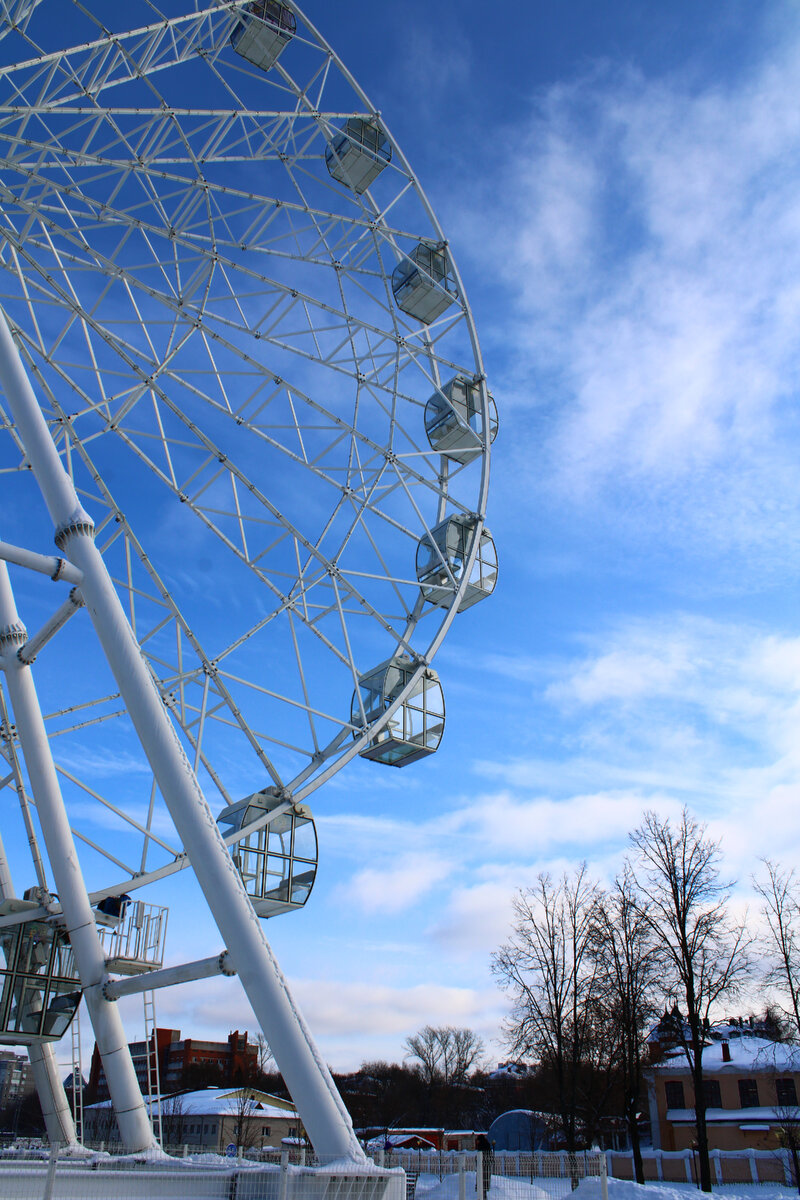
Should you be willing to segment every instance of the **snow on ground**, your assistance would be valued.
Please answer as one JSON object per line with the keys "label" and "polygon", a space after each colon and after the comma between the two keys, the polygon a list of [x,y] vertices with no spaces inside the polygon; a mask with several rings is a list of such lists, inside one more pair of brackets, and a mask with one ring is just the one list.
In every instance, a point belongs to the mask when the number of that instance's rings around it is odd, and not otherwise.
{"label": "snow on ground", "polygon": [[[583,1179],[575,1192],[571,1191],[568,1178],[538,1180],[532,1184],[526,1180],[518,1178],[505,1178],[494,1176],[487,1200],[587,1200],[602,1200],[600,1177]],[[651,1183],[640,1185],[628,1181],[608,1179],[608,1200],[691,1200],[702,1195],[697,1187],[688,1183]],[[740,1185],[714,1185],[713,1192],[731,1200],[797,1200],[797,1189],[768,1184]],[[417,1185],[417,1192],[424,1192],[424,1200],[458,1200],[459,1192],[458,1175],[450,1175],[440,1182],[437,1175],[420,1175]],[[466,1200],[475,1200],[475,1173],[466,1173]]]}

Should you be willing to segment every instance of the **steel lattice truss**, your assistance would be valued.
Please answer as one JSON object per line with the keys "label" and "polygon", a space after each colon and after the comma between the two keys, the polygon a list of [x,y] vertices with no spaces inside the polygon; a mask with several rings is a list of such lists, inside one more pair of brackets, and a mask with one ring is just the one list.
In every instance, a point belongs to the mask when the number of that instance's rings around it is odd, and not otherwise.
{"label": "steel lattice truss", "polygon": [[[0,90],[0,303],[19,338],[28,369],[137,635],[213,805],[271,784],[302,798],[359,748],[367,734],[350,722],[350,698],[362,673],[399,652],[429,663],[457,609],[424,604],[413,566],[418,541],[448,514],[485,514],[488,454],[463,465],[432,452],[422,419],[428,397],[457,373],[483,384],[479,354],[465,293],[429,326],[405,314],[392,298],[391,271],[421,240],[444,241],[422,191],[399,150],[368,192],[360,196],[330,176],[324,152],[350,116],[373,117],[371,107],[333,53],[301,16],[291,45],[267,73],[233,51],[230,36],[246,4],[197,2],[196,11],[138,0],[121,5],[61,1],[58,22],[50,4],[6,3]],[[135,751],[121,704],[80,615],[58,638],[59,678],[48,686],[48,649],[36,667],[75,832],[105,860],[122,880],[172,862],[182,852],[141,762],[113,790],[88,768],[99,742],[123,761]],[[14,426],[4,412],[0,484],[10,514],[30,491],[24,534],[5,527],[0,535],[38,548],[39,511]],[[6,727],[7,785],[25,791]],[[66,29],[75,49],[54,49]]]}

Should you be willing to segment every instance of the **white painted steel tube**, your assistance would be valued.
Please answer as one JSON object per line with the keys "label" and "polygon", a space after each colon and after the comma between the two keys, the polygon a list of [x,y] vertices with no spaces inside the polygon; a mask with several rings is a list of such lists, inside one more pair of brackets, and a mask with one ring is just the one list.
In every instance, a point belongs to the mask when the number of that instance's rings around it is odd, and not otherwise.
{"label": "white painted steel tube", "polygon": [[103,993],[107,999],[114,1001],[125,995],[137,994],[183,983],[211,977],[220,974],[234,976],[237,972],[233,969],[228,952],[224,952],[218,955],[197,961],[122,979],[107,980],[103,987]]}
{"label": "white painted steel tube", "polygon": [[58,454],[5,320],[0,318],[0,383],[56,530],[57,545],[83,574],[81,589],[88,612],[140,740],[224,942],[318,1156],[364,1163],[366,1157],[354,1134],[350,1118],[308,1028],[291,997],[287,985],[157,689],[94,540],[92,527]]}
{"label": "white painted steel tube", "polygon": [[0,541],[0,559],[42,573],[55,580],[63,580],[75,584],[81,584],[81,574],[66,559],[55,556],[46,556]]}
{"label": "white painted steel tube", "polygon": [[40,651],[84,604],[80,591],[73,587],[68,598],[40,629],[28,639],[24,646],[19,649],[19,659],[26,664],[32,663]]}
{"label": "white painted steel tube", "polygon": [[[35,1043],[27,1048],[34,1083],[40,1103],[48,1140],[51,1146],[60,1144],[77,1145],[77,1140],[72,1115],[60,1075],[55,1054],[55,1046],[51,1043]],[[0,900],[13,899],[15,893],[9,865],[3,842],[0,837]]]}
{"label": "white painted steel tube", "polygon": [[[30,668],[10,653],[5,658],[5,674],[15,721],[66,926],[113,1102],[122,1141],[131,1151],[152,1148],[156,1143],[138,1084],[118,1008],[102,996],[101,986],[106,974],[105,957],[86,890],[75,845],[69,825]],[[24,628],[19,621],[5,562],[0,563],[0,637],[5,630],[15,630],[20,638],[24,635]]]}
{"label": "white painted steel tube", "polygon": [[36,1043],[27,1047],[34,1082],[41,1107],[48,1139],[51,1147],[59,1144],[76,1145],[77,1139],[72,1114],[62,1081],[56,1057],[54,1043]]}

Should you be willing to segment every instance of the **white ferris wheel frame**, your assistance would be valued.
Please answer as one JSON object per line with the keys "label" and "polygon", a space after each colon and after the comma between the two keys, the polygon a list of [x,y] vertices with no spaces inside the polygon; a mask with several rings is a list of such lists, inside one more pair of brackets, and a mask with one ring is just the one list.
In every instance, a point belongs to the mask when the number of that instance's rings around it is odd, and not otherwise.
{"label": "white ferris wheel frame", "polygon": [[[362,1161],[350,1120],[273,957],[229,853],[230,845],[266,824],[269,817],[251,823],[225,842],[197,781],[199,744],[193,765],[177,733],[163,694],[146,662],[95,540],[95,529],[66,468],[65,446],[57,447],[35,394],[40,381],[26,332],[0,319],[0,380],[14,424],[15,435],[42,493],[66,564],[55,568],[62,578],[77,586],[184,848],[171,863],[88,894],[81,878],[60,881],[59,892],[66,923],[79,944],[92,900],[126,891],[190,865],[196,874],[254,1010],[271,1045],[315,1147],[321,1155]],[[457,612],[477,555],[484,523],[489,477],[489,441],[486,437],[474,510],[475,532],[469,556],[448,608],[441,608],[439,624],[423,651],[412,649],[410,639],[424,603],[420,596],[396,643],[413,654],[414,673],[380,718],[359,732],[343,721],[341,734],[313,757],[307,769],[295,781],[286,804],[299,803],[329,778],[389,724],[432,661]],[[53,812],[63,805],[40,711],[30,692],[25,706],[31,664],[6,650],[4,664],[24,750],[27,739],[32,759],[45,765],[50,781],[34,788],[30,762],[28,768],[40,820],[50,825],[49,859],[75,860],[65,822],[43,817],[47,803],[39,798],[50,789]],[[196,12],[156,23],[124,36],[147,45],[148,70],[155,71],[197,51],[193,37],[222,12],[233,14],[247,9],[247,0],[225,0]],[[121,1070],[111,1084],[117,1111],[123,1114],[125,1142],[139,1149],[153,1139],[141,1105],[132,1094],[130,1071]],[[112,1009],[98,994],[100,963],[96,938],[89,932],[79,969],[84,986],[95,998],[92,1013],[95,1030],[113,1022]],[[489,399],[477,335],[456,264],[449,259],[459,298],[458,315],[468,330],[485,431],[490,427]],[[291,8],[362,103],[365,113],[377,115],[358,84],[296,4],[288,0]],[[447,243],[428,200],[381,116],[380,122],[439,243]],[[80,49],[88,62],[94,53],[109,77],[127,61],[124,53],[109,53],[110,35]],[[19,625],[3,562],[0,580],[0,623],[7,631]],[[0,557],[42,570],[46,560],[4,544]],[[436,521],[447,511],[449,466],[441,460]],[[330,574],[338,598],[335,566],[306,538],[304,547]],[[395,240],[385,216],[366,194],[385,244]],[[17,20],[26,23],[37,4],[19,0],[14,7]],[[433,336],[426,327],[419,334],[418,354],[431,354]],[[292,524],[267,497],[262,497],[279,522]],[[325,124],[306,96],[302,97],[313,120]],[[40,56],[30,68],[46,73],[49,64]],[[57,373],[60,362],[44,353],[42,360]],[[96,75],[93,85],[98,96],[108,80]],[[432,384],[439,388],[438,361],[434,355]],[[120,1039],[121,1025],[108,1032],[109,1044]],[[207,451],[224,458],[223,450],[208,441]],[[182,50],[176,51],[176,29],[183,36]],[[73,52],[49,55],[53,64]],[[38,634],[42,645],[55,629]],[[24,257],[24,240],[14,250]],[[395,242],[398,262],[405,255]],[[431,527],[420,515],[428,535]]]}

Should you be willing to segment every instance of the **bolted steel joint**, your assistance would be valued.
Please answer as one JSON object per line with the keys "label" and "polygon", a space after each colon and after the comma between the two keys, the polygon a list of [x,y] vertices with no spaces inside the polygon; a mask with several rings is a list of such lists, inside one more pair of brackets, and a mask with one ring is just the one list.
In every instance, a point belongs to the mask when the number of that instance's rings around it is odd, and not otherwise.
{"label": "bolted steel joint", "polygon": [[94,538],[95,528],[91,519],[71,521],[62,525],[56,531],[54,540],[58,548],[63,550],[71,537],[78,534],[88,536]]}
{"label": "bolted steel joint", "polygon": [[0,628],[0,654],[4,654],[9,651],[13,652],[23,646],[24,646],[28,639],[27,629],[22,622],[18,621]]}

